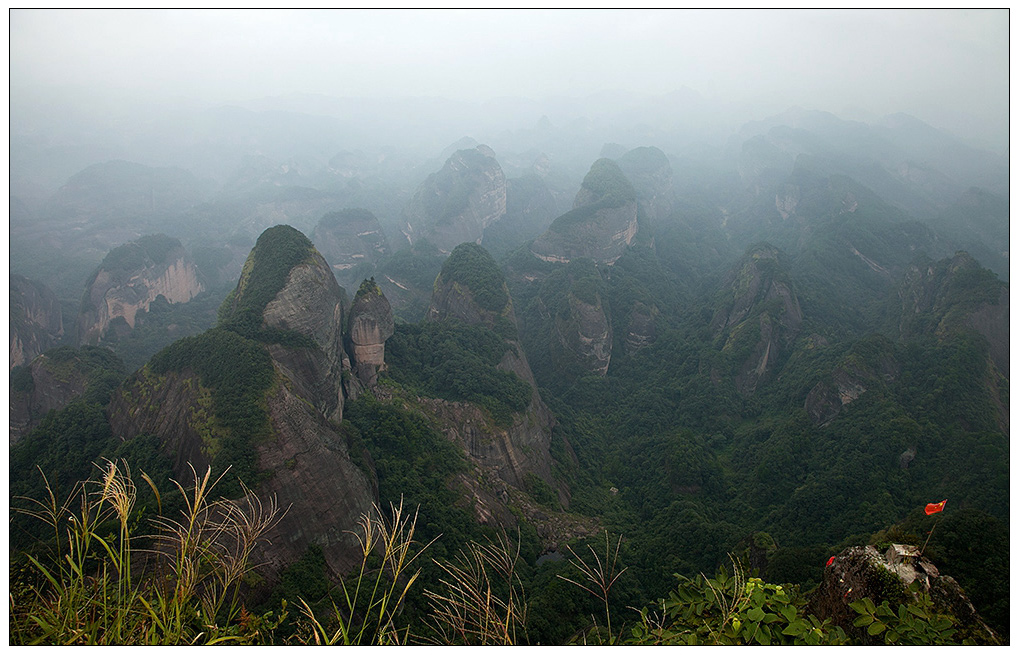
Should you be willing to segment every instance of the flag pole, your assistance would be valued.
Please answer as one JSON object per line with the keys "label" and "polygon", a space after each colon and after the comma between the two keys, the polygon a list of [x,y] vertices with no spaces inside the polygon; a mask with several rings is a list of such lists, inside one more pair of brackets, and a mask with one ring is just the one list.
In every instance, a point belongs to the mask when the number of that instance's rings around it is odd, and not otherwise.
{"label": "flag pole", "polygon": [[928,536],[920,552],[921,556],[924,556],[925,548],[927,545],[935,528],[938,524],[938,517],[932,528],[929,532]]}
{"label": "flag pole", "polygon": [[[926,505],[925,510],[926,515],[930,515],[934,513],[941,513],[945,507],[947,500],[944,500],[938,503],[930,503]],[[928,536],[920,552],[923,557],[925,549],[941,517],[938,517],[932,528],[929,532]]]}

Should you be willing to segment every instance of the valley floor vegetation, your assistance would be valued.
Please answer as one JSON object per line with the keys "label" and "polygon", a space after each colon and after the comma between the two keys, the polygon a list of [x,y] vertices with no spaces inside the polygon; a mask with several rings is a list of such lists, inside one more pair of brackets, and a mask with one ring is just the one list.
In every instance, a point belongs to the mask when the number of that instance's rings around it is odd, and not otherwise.
{"label": "valley floor vegetation", "polygon": [[[148,474],[132,472],[126,461],[104,460],[90,480],[76,485],[66,498],[59,498],[46,478],[43,498],[18,498],[18,513],[42,523],[45,532],[11,562],[10,643],[60,645],[382,645],[427,644],[513,645],[534,643],[528,629],[540,608],[530,605],[520,541],[501,534],[482,542],[470,541],[453,556],[430,557],[437,539],[418,541],[417,513],[400,503],[361,517],[356,535],[362,557],[359,567],[336,585],[326,584],[314,570],[313,553],[285,571],[271,603],[248,609],[243,594],[257,578],[257,546],[285,510],[271,501],[263,502],[245,488],[240,500],[221,500],[214,488],[224,477],[194,472],[190,485],[173,482],[175,499],[160,490]],[[638,609],[619,605],[619,587],[628,569],[621,560],[623,538],[605,532],[585,545],[567,546],[570,557],[559,564],[550,586],[578,591],[584,624],[563,643],[594,645],[827,645],[861,643],[839,627],[806,612],[807,597],[794,585],[771,584],[747,573],[739,560],[731,556],[731,572],[722,567],[713,577],[675,575],[669,596]],[[959,643],[953,619],[936,613],[927,594],[915,587],[898,607],[863,599],[851,605],[855,627],[865,628],[869,643],[913,645]]]}

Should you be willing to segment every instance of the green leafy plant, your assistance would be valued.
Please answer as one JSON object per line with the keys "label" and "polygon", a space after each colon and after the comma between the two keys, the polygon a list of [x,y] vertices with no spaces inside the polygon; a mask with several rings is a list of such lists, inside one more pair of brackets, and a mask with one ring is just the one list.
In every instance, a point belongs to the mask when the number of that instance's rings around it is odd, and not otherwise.
{"label": "green leafy plant", "polygon": [[644,608],[640,610],[640,620],[631,630],[631,636],[626,643],[645,645],[829,645],[846,643],[846,637],[842,630],[803,612],[804,599],[780,585],[768,584],[757,578],[746,578],[738,562],[733,560],[733,575],[722,569],[712,580],[703,575],[692,579],[676,575],[680,583],[667,599],[658,600],[654,609]]}
{"label": "green leafy plant", "polygon": [[852,622],[855,627],[864,628],[869,636],[881,640],[888,645],[945,645],[958,643],[954,638],[957,632],[952,618],[936,611],[928,594],[917,582],[913,582],[908,589],[910,603],[899,602],[895,613],[889,601],[884,601],[877,606],[870,598],[863,598],[849,605],[859,616]]}

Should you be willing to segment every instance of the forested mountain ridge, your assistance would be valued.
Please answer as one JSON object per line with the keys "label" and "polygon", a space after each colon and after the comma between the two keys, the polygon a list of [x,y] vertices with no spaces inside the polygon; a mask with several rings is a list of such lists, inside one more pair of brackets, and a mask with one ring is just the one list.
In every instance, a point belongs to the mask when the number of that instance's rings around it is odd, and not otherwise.
{"label": "forested mountain ridge", "polygon": [[[767,544],[751,561],[766,582],[818,585],[826,558],[846,546],[923,541],[917,507],[949,497],[955,539],[929,544],[995,628],[1008,634],[1006,594],[965,553],[964,535],[983,530],[1002,549],[1009,518],[1009,287],[936,225],[965,208],[987,236],[1001,231],[1000,197],[947,185],[938,197],[906,175],[886,173],[897,158],[865,159],[890,141],[885,130],[843,155],[863,128],[808,116],[743,135],[738,176],[702,168],[687,178],[688,162],[648,146],[595,159],[576,194],[573,209],[548,218],[552,185],[540,177],[506,178],[493,151],[457,149],[445,164],[484,165],[454,182],[426,179],[417,189],[444,188],[443,213],[427,215],[419,242],[390,253],[391,226],[412,213],[376,217],[366,210],[323,213],[314,236],[333,247],[327,254],[295,227],[277,225],[262,232],[208,330],[169,344],[106,396],[125,372],[111,361],[99,360],[96,392],[74,388],[12,453],[12,490],[31,494],[31,464],[61,462],[48,448],[89,458],[59,475],[65,483],[80,478],[99,455],[134,457],[166,480],[186,477],[188,464],[230,472],[220,489],[236,501],[245,493],[236,480],[290,508],[259,555],[266,581],[246,591],[265,604],[290,567],[322,557],[322,576],[336,577],[356,566],[355,521],[374,504],[404,501],[420,509],[422,539],[442,536],[432,553],[441,560],[469,542],[507,529],[520,544],[532,601],[534,642],[560,642],[589,626],[584,601],[552,583],[568,567],[555,558],[603,530],[626,536],[622,559],[629,569],[614,598],[619,607],[643,605],[672,591],[671,573],[710,575],[749,542]],[[42,393],[54,381],[45,359],[12,373],[12,393]],[[352,299],[335,274],[354,270],[372,274]],[[182,308],[153,302],[147,313],[173,324]],[[503,254],[498,261],[483,247],[490,237]]]}

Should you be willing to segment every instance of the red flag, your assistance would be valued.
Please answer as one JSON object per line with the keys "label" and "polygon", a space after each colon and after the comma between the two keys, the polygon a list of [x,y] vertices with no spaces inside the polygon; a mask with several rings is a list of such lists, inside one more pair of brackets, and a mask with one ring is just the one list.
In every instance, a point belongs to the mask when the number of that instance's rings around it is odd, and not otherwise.
{"label": "red flag", "polygon": [[929,515],[943,511],[947,500],[944,500],[938,503],[930,503],[925,506],[925,511],[926,515]]}
{"label": "red flag", "polygon": [[827,560],[826,566],[830,566],[835,560],[835,556],[831,556],[828,561]]}

